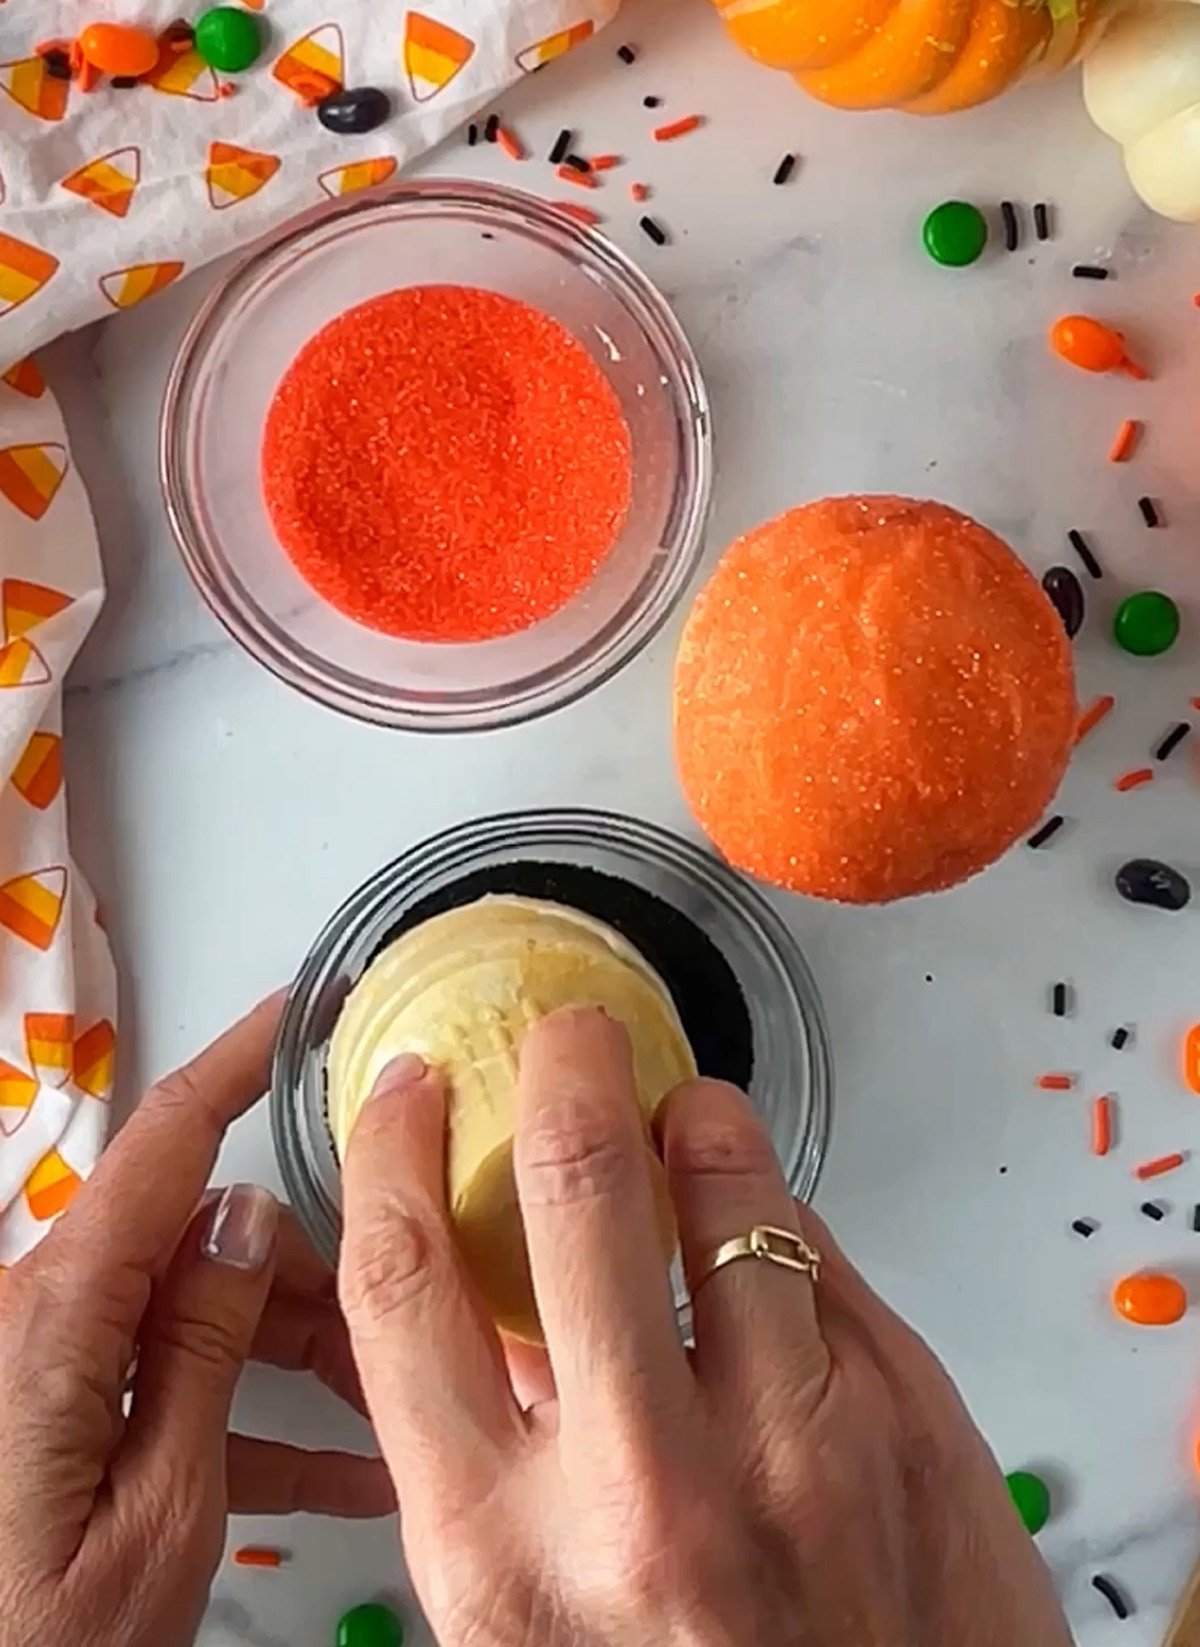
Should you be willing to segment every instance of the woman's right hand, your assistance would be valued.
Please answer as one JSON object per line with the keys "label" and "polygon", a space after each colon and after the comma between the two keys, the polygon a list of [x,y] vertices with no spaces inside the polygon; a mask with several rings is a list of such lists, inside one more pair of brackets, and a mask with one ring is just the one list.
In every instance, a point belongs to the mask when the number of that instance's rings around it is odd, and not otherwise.
{"label": "woman's right hand", "polygon": [[[356,1125],[345,1168],[346,1232],[339,1285],[365,1394],[400,1496],[406,1552],[416,1587],[442,1647],[720,1647],[737,1642],[816,1647],[1066,1647],[1071,1640],[1040,1557],[1018,1520],[996,1465],[935,1357],[869,1290],[810,1211],[794,1207],[766,1136],[744,1096],[716,1082],[695,1081],[671,1096],[660,1117],[660,1140],[677,1211],[684,1259],[695,1290],[707,1257],[724,1241],[765,1223],[801,1233],[823,1256],[820,1281],[761,1261],[732,1263],[697,1289],[694,1355],[681,1348],[658,1246],[626,1032],[596,1011],[556,1014],[529,1032],[521,1060],[516,1175],[549,1360],[507,1358],[456,1257],[445,1201],[445,1091],[415,1058],[393,1064]],[[515,1374],[538,1398],[525,1411],[513,1390]]]}

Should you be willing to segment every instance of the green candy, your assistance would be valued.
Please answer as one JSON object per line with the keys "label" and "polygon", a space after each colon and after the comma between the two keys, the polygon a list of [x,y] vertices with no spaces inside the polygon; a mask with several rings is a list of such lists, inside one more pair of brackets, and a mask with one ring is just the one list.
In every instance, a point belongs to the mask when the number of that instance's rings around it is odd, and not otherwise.
{"label": "green candy", "polygon": [[1169,596],[1157,591],[1141,591],[1128,596],[1120,605],[1114,618],[1113,633],[1117,644],[1126,652],[1136,656],[1156,656],[1168,651],[1177,639],[1180,629],[1180,614],[1177,605]]}
{"label": "green candy", "polygon": [[204,12],[194,26],[194,49],[207,65],[221,72],[236,73],[246,69],[257,59],[262,49],[262,40],[259,25],[253,14],[233,6],[219,5]]}
{"label": "green candy", "polygon": [[337,1625],[336,1647],[402,1647],[404,1635],[402,1622],[392,1609],[381,1603],[372,1602],[358,1605],[342,1616]]}
{"label": "green candy", "polygon": [[965,267],[977,261],[985,249],[988,238],[987,222],[979,208],[967,202],[950,200],[931,210],[923,225],[923,241],[929,256],[938,264],[949,267]]}
{"label": "green candy", "polygon": [[1006,1475],[1006,1481],[1012,1501],[1027,1531],[1034,1536],[1046,1525],[1050,1517],[1051,1505],[1049,1490],[1045,1482],[1037,1475],[1028,1471],[1018,1470]]}

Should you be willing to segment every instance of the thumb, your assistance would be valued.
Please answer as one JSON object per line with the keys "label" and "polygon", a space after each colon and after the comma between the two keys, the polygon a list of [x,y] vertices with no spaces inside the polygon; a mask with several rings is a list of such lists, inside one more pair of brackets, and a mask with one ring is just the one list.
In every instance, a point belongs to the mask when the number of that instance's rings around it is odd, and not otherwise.
{"label": "thumb", "polygon": [[225,1516],[225,1441],[234,1391],[265,1307],[273,1275],[279,1206],[271,1192],[253,1184],[234,1184],[196,1215],[157,1293],[142,1329],[129,1423],[119,1470],[114,1470],[114,1491],[119,1490],[121,1476],[141,1487],[150,1482],[164,1498],[174,1490],[214,1492],[220,1517]]}

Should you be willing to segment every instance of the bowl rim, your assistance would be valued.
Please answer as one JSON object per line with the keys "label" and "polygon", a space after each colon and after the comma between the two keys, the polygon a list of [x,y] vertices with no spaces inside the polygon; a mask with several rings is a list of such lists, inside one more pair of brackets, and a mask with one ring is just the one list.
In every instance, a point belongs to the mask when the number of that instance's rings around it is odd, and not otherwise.
{"label": "bowl rim", "polygon": [[[352,718],[398,730],[440,734],[479,731],[527,723],[565,707],[605,684],[644,650],[664,628],[700,566],[711,503],[713,468],[711,401],[696,355],[668,300],[644,271],[606,236],[541,197],[508,186],[452,177],[392,181],[307,210],[256,241],[212,287],[187,325],[169,369],[159,414],[158,477],[167,519],[186,570],[211,613],[246,653],[278,679],[307,697]],[[215,332],[233,296],[266,275],[290,251],[300,251],[314,231],[393,208],[482,208],[557,238],[567,253],[573,245],[602,267],[609,282],[633,296],[652,328],[655,353],[668,355],[680,381],[669,389],[694,474],[661,574],[649,584],[645,576],[623,609],[567,656],[529,672],[517,683],[457,695],[450,709],[433,711],[425,704],[399,700],[392,690],[362,691],[305,664],[260,626],[257,603],[235,591],[215,570],[189,497],[186,426],[197,379]]]}

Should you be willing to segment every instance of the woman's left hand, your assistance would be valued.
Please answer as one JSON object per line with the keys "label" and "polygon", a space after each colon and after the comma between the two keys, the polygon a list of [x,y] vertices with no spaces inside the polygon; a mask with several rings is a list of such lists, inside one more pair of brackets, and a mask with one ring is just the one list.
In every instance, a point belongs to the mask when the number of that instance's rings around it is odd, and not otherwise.
{"label": "woman's left hand", "polygon": [[390,1481],[380,1461],[348,1455],[311,1453],[226,1432],[235,1385],[247,1357],[313,1373],[359,1407],[362,1402],[330,1276],[267,1191],[241,1184],[206,1199],[205,1188],[225,1130],[264,1091],[280,1001],[266,1001],[189,1064],[151,1089],[65,1213],[36,1250],[0,1279],[0,1615],[4,1640],[72,1642],[77,1647],[161,1647],[192,1642],[222,1550],[228,1511],[379,1516],[395,1509]]}

